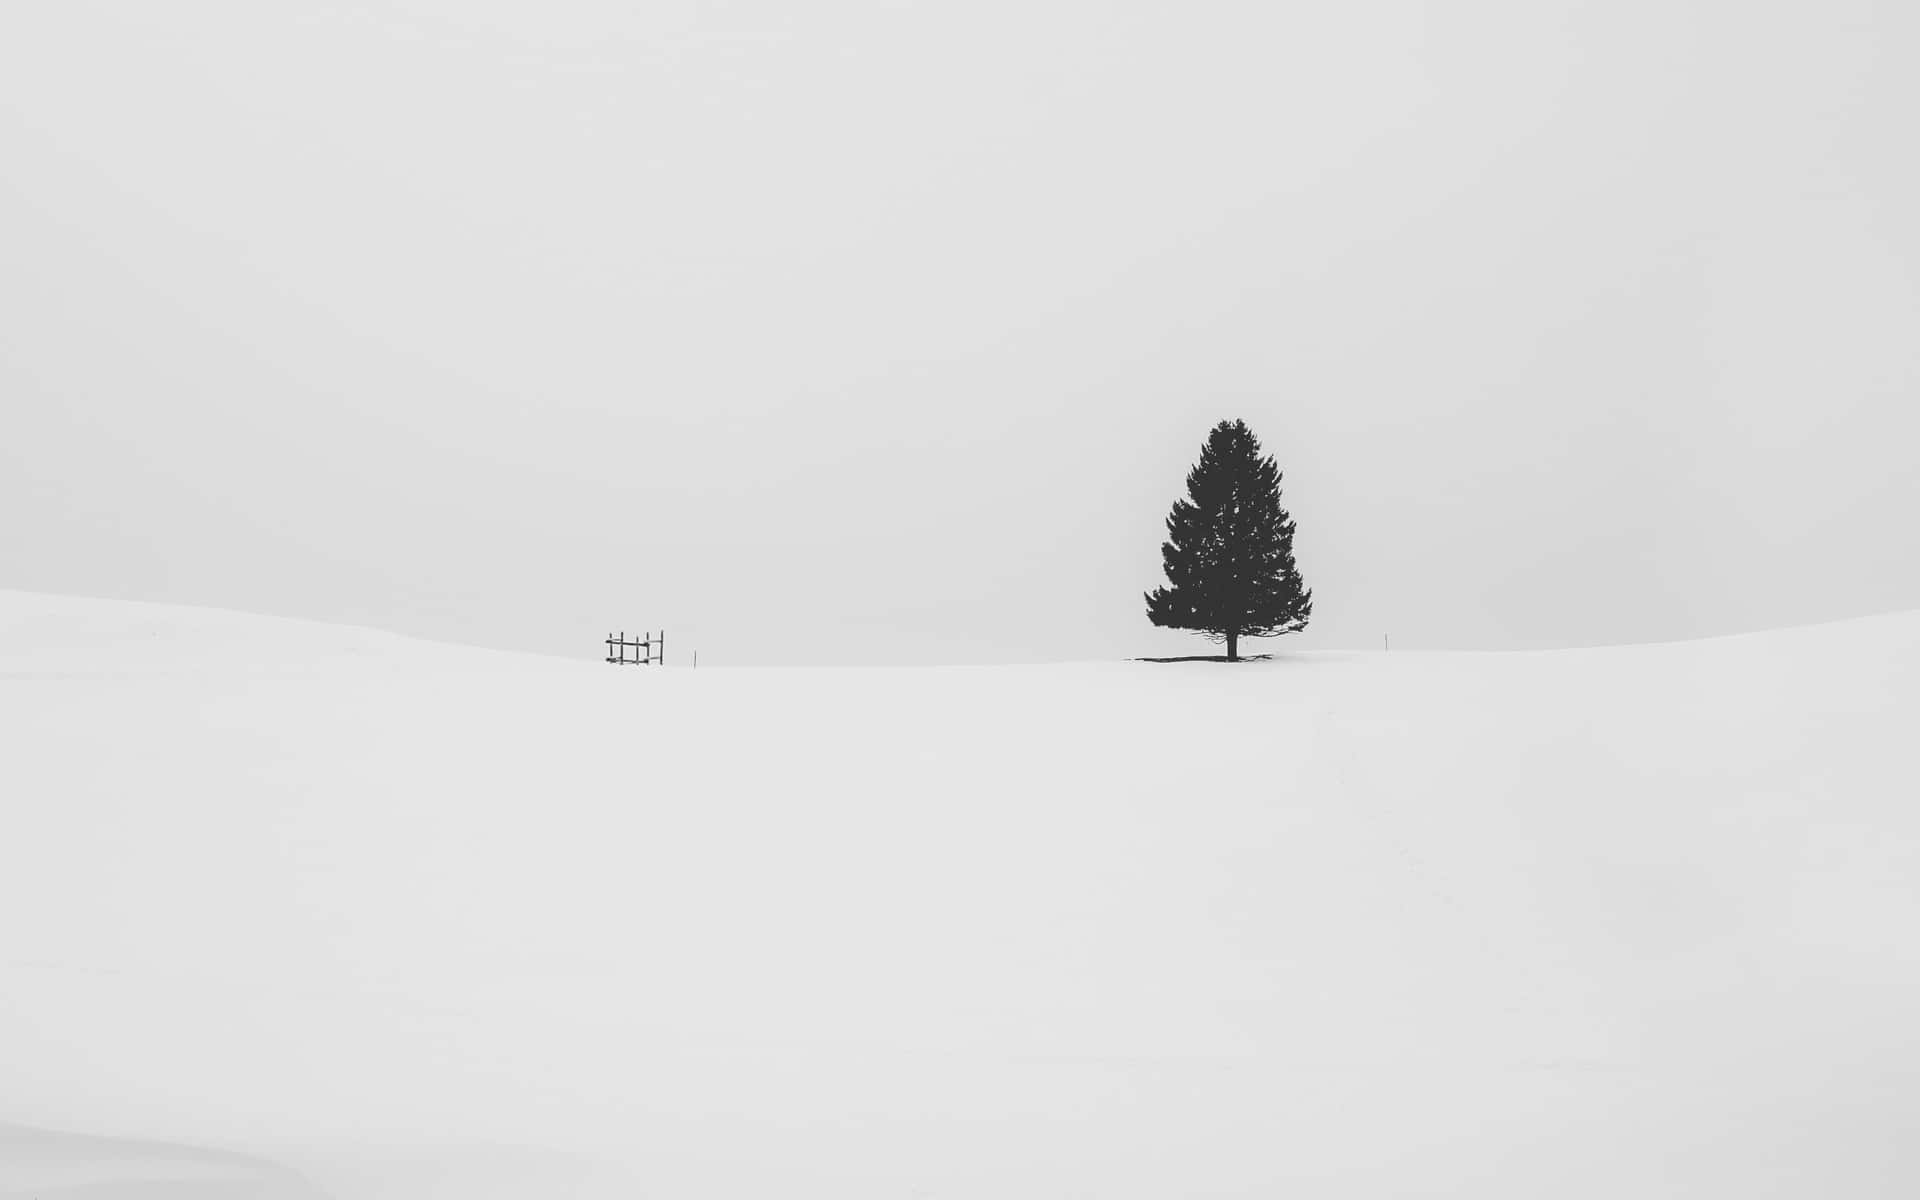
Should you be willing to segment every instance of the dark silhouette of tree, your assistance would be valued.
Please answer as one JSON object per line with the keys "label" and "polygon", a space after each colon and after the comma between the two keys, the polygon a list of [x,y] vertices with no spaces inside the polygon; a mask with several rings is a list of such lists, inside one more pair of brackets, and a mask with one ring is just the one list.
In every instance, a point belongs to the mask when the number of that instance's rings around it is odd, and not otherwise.
{"label": "dark silhouette of tree", "polygon": [[1227,661],[1237,661],[1239,637],[1268,637],[1305,629],[1313,601],[1297,570],[1291,545],[1295,526],[1280,502],[1281,473],[1272,457],[1263,457],[1260,443],[1243,421],[1221,422],[1210,432],[1199,459],[1186,477],[1187,498],[1176,500],[1166,521],[1168,539],[1161,548],[1168,585],[1146,594],[1147,614],[1155,626],[1192,630],[1227,644]]}

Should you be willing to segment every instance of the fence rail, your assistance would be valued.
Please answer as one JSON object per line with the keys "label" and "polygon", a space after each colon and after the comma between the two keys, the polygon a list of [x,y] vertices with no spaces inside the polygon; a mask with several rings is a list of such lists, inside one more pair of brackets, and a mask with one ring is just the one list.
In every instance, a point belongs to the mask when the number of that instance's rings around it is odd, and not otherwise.
{"label": "fence rail", "polygon": [[649,633],[638,635],[633,639],[628,639],[623,631],[616,635],[610,633],[606,639],[607,652],[605,661],[613,664],[660,665],[664,664],[664,650],[665,636],[662,630],[657,637]]}

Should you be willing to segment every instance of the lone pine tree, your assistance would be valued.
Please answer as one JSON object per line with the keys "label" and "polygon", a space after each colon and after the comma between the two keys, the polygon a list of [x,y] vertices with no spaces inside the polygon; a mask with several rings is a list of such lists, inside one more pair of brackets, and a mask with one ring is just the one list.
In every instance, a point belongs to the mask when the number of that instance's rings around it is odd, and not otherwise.
{"label": "lone pine tree", "polygon": [[1237,661],[1239,637],[1268,637],[1304,629],[1311,614],[1312,598],[1297,569],[1291,547],[1295,524],[1280,504],[1281,473],[1272,457],[1263,457],[1259,441],[1243,421],[1221,422],[1209,433],[1199,459],[1186,477],[1187,498],[1176,500],[1166,521],[1168,539],[1161,548],[1168,585],[1146,594],[1147,614],[1153,625],[1195,631],[1226,644],[1228,661]]}

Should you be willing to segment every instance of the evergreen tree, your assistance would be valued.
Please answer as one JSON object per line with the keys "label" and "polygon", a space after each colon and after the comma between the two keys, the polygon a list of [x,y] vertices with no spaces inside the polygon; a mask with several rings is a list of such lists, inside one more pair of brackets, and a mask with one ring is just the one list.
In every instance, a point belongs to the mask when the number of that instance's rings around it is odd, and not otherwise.
{"label": "evergreen tree", "polygon": [[1263,457],[1260,444],[1244,421],[1221,422],[1210,432],[1199,459],[1186,477],[1187,498],[1176,500],[1166,521],[1168,539],[1161,548],[1168,585],[1146,594],[1147,614],[1153,625],[1202,632],[1212,640],[1226,642],[1228,661],[1236,661],[1240,636],[1264,637],[1304,630],[1311,613],[1312,598],[1295,565],[1292,544],[1295,525],[1280,503],[1281,474],[1273,457]]}

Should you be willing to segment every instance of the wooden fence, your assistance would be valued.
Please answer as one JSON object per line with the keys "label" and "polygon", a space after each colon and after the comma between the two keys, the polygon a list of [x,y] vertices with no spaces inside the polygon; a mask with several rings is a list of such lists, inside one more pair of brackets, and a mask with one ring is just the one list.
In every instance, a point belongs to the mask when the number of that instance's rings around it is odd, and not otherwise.
{"label": "wooden fence", "polygon": [[662,665],[664,661],[664,630],[656,637],[651,634],[637,635],[635,639],[628,639],[623,631],[617,635],[609,634],[606,640],[607,652],[605,661],[612,664]]}

